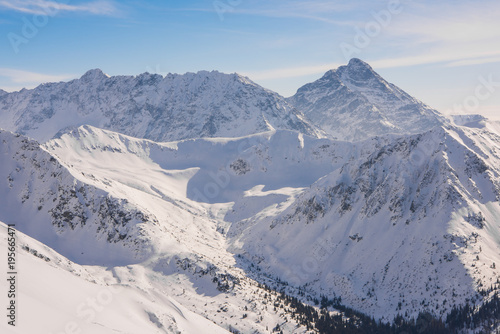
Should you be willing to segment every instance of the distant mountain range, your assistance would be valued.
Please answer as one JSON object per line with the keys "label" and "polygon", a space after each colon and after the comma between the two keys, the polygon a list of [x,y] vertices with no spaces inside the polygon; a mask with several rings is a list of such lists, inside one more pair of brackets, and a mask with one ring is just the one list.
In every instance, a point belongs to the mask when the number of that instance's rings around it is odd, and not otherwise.
{"label": "distant mountain range", "polygon": [[391,133],[398,134],[419,133],[445,123],[446,119],[437,112],[383,79],[366,63],[358,59],[352,59],[348,65],[327,72],[321,79],[299,88],[295,95],[287,99],[254,83],[249,79],[239,75],[204,71],[182,75],[172,74],[165,76],[145,73],[135,77],[129,76],[108,77],[99,69],[89,71],[79,79],[68,82],[44,84],[32,90],[0,94],[0,121],[4,129],[27,135],[41,141],[50,139],[59,132],[70,127],[89,125],[155,141],[167,141],[206,137],[237,137],[272,130],[294,130],[310,136],[352,141],[364,140],[373,136]]}
{"label": "distant mountain range", "polygon": [[108,77],[101,70],[95,69],[88,72],[79,79],[68,82],[44,84],[32,90],[24,90],[0,96],[0,123],[4,129],[24,134],[41,141],[49,140],[60,131],[70,127],[89,125],[155,141],[167,141],[206,137],[229,137],[242,136],[277,129],[290,129],[314,136],[320,135],[320,131],[304,119],[303,114],[297,110],[277,94],[259,86],[248,79],[237,74],[225,74],[214,71],[208,72],[189,73],[182,75],[170,74],[164,77],[154,74],[145,73],[135,77],[129,76]]}

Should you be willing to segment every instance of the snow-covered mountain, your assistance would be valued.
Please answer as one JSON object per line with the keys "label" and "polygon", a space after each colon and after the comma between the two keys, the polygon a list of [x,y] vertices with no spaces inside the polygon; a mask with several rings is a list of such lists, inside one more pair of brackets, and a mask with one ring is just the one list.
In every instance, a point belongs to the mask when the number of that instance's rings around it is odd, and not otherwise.
{"label": "snow-covered mountain", "polygon": [[32,90],[0,94],[0,124],[3,129],[23,134],[43,142],[69,127],[76,127],[87,124],[133,136],[158,141],[167,141],[206,137],[237,137],[277,129],[292,130],[316,137],[327,136],[334,139],[355,141],[389,133],[420,133],[448,122],[439,113],[413,98],[397,87],[381,78],[369,65],[358,59],[352,59],[349,64],[327,72],[321,79],[300,88],[294,96],[287,99],[254,83],[242,75],[202,71],[197,73],[159,75],[146,73],[136,76],[108,76],[98,69],[89,71],[79,79],[68,82],[44,84]]}
{"label": "snow-covered mountain", "polygon": [[[188,232],[170,216],[166,226],[181,240],[190,240],[190,250],[182,253],[199,254],[205,243],[225,254],[238,254],[236,265],[245,271],[245,275],[259,279],[271,277],[303,289],[317,298],[322,295],[341,299],[347,306],[387,320],[401,313],[413,318],[424,310],[443,317],[453,308],[468,301],[481,302],[480,290],[492,287],[498,288],[496,263],[500,260],[500,204],[500,136],[486,127],[440,127],[418,135],[389,135],[355,143],[313,138],[286,131],[280,131],[233,139],[202,139],[160,144],[138,140],[90,127],[82,127],[47,143],[45,147],[62,161],[75,166],[75,174],[104,178],[115,188],[136,189],[191,211],[201,205],[197,215],[209,217],[212,225],[221,235],[216,238],[227,242],[213,244],[193,236],[193,230]],[[133,156],[158,164],[162,171],[159,175],[137,162]],[[225,266],[207,252],[201,257],[220,268]],[[149,211],[158,212],[151,204],[152,200],[148,195],[144,203]],[[178,181],[185,177],[181,188],[168,179],[174,177]]]}
{"label": "snow-covered mountain", "polygon": [[[127,305],[135,303],[138,297],[127,295],[145,291],[148,299],[159,305],[167,304],[167,312],[143,303],[136,311],[147,315],[152,323],[161,328],[169,328],[179,315],[168,311],[177,303],[225,328],[247,332],[265,332],[279,324],[287,332],[306,333],[298,318],[283,310],[285,306],[279,294],[265,289],[258,283],[275,284],[273,279],[254,280],[260,275],[247,272],[250,264],[228,251],[226,235],[231,223],[266,211],[270,204],[286,208],[303,188],[330,170],[332,159],[344,159],[330,155],[323,157],[318,154],[327,140],[314,139],[292,131],[279,131],[232,139],[203,139],[166,143],[157,143],[87,126],[82,126],[42,145],[21,136],[2,131],[2,157],[0,196],[5,200],[0,208],[0,222],[15,223],[19,232],[34,236],[45,245],[41,252],[39,244],[34,250],[53,260],[47,253],[54,253],[65,270],[96,284],[124,285],[131,290],[124,298]],[[78,310],[78,295],[69,294],[62,304],[71,305],[68,317],[78,317],[79,313],[71,314],[71,310]],[[81,279],[69,279],[76,286],[83,286],[84,291],[98,291],[103,288],[90,289]],[[116,321],[101,321],[106,331],[116,327]],[[299,165],[309,170],[310,176],[301,175]],[[59,323],[51,324],[44,322],[44,326],[56,330]],[[296,173],[284,178],[283,169]],[[37,285],[34,275],[29,281],[30,286]],[[279,306],[280,311],[268,308],[269,304]],[[43,272],[53,270],[43,265]],[[50,309],[59,308],[49,302]],[[84,323],[81,328],[93,328]],[[268,187],[259,186],[263,180]]]}
{"label": "snow-covered mountain", "polygon": [[[272,294],[246,273],[234,255],[227,250],[225,234],[229,224],[223,217],[231,210],[232,204],[213,197],[201,187],[204,196],[217,203],[203,203],[194,190],[206,183],[205,177],[210,177],[213,183],[224,180],[226,176],[216,170],[255,142],[272,142],[272,133],[230,140],[210,139],[159,144],[148,140],[138,139],[88,126],[82,126],[49,142],[42,147],[34,141],[5,131],[0,132],[2,162],[0,170],[0,198],[0,221],[16,225],[21,241],[18,251],[23,258],[30,253],[38,257],[31,268],[23,273],[29,288],[21,301],[30,299],[29,315],[38,316],[33,301],[46,303],[50,310],[66,309],[63,319],[74,320],[83,328],[92,329],[97,323],[87,321],[81,310],[81,296],[90,293],[92,297],[108,291],[108,285],[126,288],[126,292],[115,297],[125,305],[115,303],[103,312],[94,312],[102,332],[123,331],[122,316],[138,314],[132,318],[137,327],[143,321],[151,322],[143,333],[171,332],[183,328],[188,333],[198,333],[204,317],[223,328],[214,328],[214,333],[237,329],[246,332],[265,332],[284,322],[287,314],[268,309],[268,304],[279,303],[278,294]],[[61,293],[72,288],[79,292],[44,301],[43,284],[37,284],[37,275],[28,276],[34,269],[48,275],[54,284],[61,283]],[[281,329],[302,333],[307,330],[295,319],[289,319]],[[50,321],[50,317],[40,322],[43,327],[55,332],[64,327],[64,323]],[[246,167],[238,159],[230,169],[232,177],[245,174]],[[281,141],[282,146],[290,145],[289,138],[295,138],[297,150],[300,145],[299,134],[290,131]],[[270,197],[283,201],[296,193],[296,189],[283,189],[284,195]],[[256,181],[251,179],[245,181],[242,190]],[[33,243],[25,234],[35,237],[38,241]],[[263,203],[255,203],[258,212]]]}
{"label": "snow-covered mountain", "polygon": [[289,129],[316,136],[321,134],[318,130],[307,122],[302,114],[277,94],[261,87],[244,77],[237,74],[225,74],[214,71],[210,72],[204,71],[182,75],[170,74],[164,77],[154,74],[145,73],[138,76],[121,76],[109,77],[100,70],[96,69],[89,71],[79,79],[68,82],[44,84],[32,90],[25,90],[4,95],[0,94],[0,128],[23,134],[42,142],[51,138],[60,131],[68,127],[76,127],[86,124],[108,129],[140,138],[145,138],[157,141],[166,141],[204,137],[237,137],[277,129]]}
{"label": "snow-covered mountain", "polygon": [[332,138],[342,140],[357,141],[380,135],[392,133],[399,134],[420,133],[445,123],[446,119],[437,112],[385,80],[379,75],[366,63],[359,59],[352,58],[347,66],[342,66],[337,69],[328,71],[323,77],[298,89],[295,95],[286,100],[300,110],[316,125],[322,129]]}
{"label": "snow-covered mountain", "polygon": [[103,186],[94,186],[88,182],[82,182],[73,176],[69,170],[62,165],[36,142],[25,137],[0,130],[0,153],[2,161],[0,165],[0,179],[2,183],[0,190],[0,220],[9,223],[14,223],[18,229],[81,264],[94,264],[107,265],[111,263],[129,264],[143,261],[151,251],[151,241],[147,236],[146,230],[155,229],[156,221],[154,214],[142,211],[130,204],[128,199],[123,196],[115,196]]}
{"label": "snow-covered mountain", "polygon": [[[19,234],[19,256],[29,267],[23,273],[40,273],[64,290],[53,300],[46,296],[52,285],[38,285],[36,275],[25,275],[21,303],[30,305],[23,315],[38,318],[44,331],[61,332],[66,324],[75,320],[81,330],[126,333],[140,326],[143,333],[198,333],[204,329],[212,333],[276,333],[388,332],[370,317],[391,322],[399,313],[422,333],[454,311],[454,328],[464,328],[473,316],[494,321],[494,316],[461,305],[483,305],[498,300],[500,253],[500,126],[479,116],[461,116],[449,121],[378,76],[368,65],[354,58],[348,65],[327,73],[321,80],[303,87],[289,102],[240,76],[209,72],[162,76],[145,74],[135,77],[108,77],[96,69],[69,83],[46,84],[32,90],[0,95],[0,126],[40,139],[41,144],[22,135],[0,130],[0,225],[15,223]],[[109,286],[122,289],[105,305],[99,305],[91,320],[80,311],[85,296],[104,296]],[[57,324],[36,309],[43,304],[46,310],[65,314]],[[300,113],[300,102],[313,107],[304,109],[317,127]],[[400,323],[390,332],[413,332]],[[473,328],[485,325],[476,319]]]}
{"label": "snow-covered mountain", "polygon": [[233,250],[258,261],[263,270],[288,282],[328,296],[340,296],[347,305],[375,316],[391,319],[398,314],[416,317],[423,309],[444,317],[455,305],[464,305],[467,300],[477,302],[482,299],[478,291],[492,286],[499,288],[497,263],[500,258],[500,135],[481,129],[450,128],[436,128],[425,133],[401,137],[387,136],[359,143],[349,161],[312,185],[281,213],[267,217],[256,217],[233,224],[230,234],[235,245]]}

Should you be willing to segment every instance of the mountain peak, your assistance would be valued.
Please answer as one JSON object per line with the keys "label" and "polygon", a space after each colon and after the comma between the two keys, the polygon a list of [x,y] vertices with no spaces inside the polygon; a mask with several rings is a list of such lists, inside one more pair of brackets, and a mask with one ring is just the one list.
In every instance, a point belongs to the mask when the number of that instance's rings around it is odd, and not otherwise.
{"label": "mountain peak", "polygon": [[359,67],[365,68],[372,69],[370,65],[362,60],[358,58],[351,58],[349,62],[348,63],[347,67],[352,68],[361,68]]}
{"label": "mountain peak", "polygon": [[81,78],[82,79],[86,80],[105,79],[110,77],[110,76],[106,74],[100,69],[96,68],[97,69],[92,69],[87,71]]}
{"label": "mountain peak", "polygon": [[339,72],[348,77],[354,80],[359,81],[367,81],[371,79],[377,78],[381,79],[372,68],[369,64],[357,58],[352,58],[349,62],[347,66],[343,66],[338,69]]}
{"label": "mountain peak", "polygon": [[352,58],[348,64],[327,72],[323,77],[298,89],[297,93],[287,100],[298,109],[302,111],[313,123],[319,126],[333,138],[351,141],[363,140],[378,135],[390,133],[406,134],[424,132],[446,121],[434,110],[415,99],[394,85],[388,82],[373,70],[369,64],[357,58]]}

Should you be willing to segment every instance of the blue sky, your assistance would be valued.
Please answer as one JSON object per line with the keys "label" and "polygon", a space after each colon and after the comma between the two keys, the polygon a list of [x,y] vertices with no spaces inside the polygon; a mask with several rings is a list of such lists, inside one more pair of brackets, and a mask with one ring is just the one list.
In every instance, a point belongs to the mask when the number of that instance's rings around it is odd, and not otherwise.
{"label": "blue sky", "polygon": [[301,85],[319,78],[327,70],[346,63],[352,56],[363,59],[385,78],[419,99],[445,113],[482,113],[500,120],[500,1],[481,1],[409,1],[405,0],[375,1],[343,1],[213,0],[201,1],[23,0],[0,0],[0,88],[9,91],[35,87],[42,82],[68,80],[79,77],[89,69],[98,68],[111,75],[150,73],[181,73],[213,69],[228,73],[237,72],[248,76],[254,81],[285,96],[291,96]]}

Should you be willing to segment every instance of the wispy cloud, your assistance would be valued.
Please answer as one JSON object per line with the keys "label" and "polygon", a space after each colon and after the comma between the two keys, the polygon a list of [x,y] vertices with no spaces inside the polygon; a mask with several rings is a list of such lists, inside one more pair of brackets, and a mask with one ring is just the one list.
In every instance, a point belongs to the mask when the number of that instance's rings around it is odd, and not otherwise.
{"label": "wispy cloud", "polygon": [[60,2],[47,0],[0,0],[0,9],[9,10],[30,14],[47,15],[52,15],[61,12],[80,12],[97,15],[112,15],[116,13],[117,9],[113,2],[106,0],[100,0],[78,4],[68,4]]}
{"label": "wispy cloud", "polygon": [[477,65],[482,64],[495,63],[500,62],[500,56],[495,57],[477,58],[457,61],[447,64],[448,67],[453,67],[464,66]]}
{"label": "wispy cloud", "polygon": [[264,71],[245,72],[240,74],[247,76],[253,80],[267,80],[288,78],[308,76],[309,75],[323,73],[331,69],[338,68],[341,64],[333,64],[328,64],[308,66],[286,68],[272,69]]}
{"label": "wispy cloud", "polygon": [[[260,16],[274,18],[294,18],[305,19],[314,21],[323,22],[335,25],[352,25],[352,22],[347,22],[347,21],[331,19],[326,17],[322,17],[322,16],[303,13],[291,11],[290,10],[284,11],[277,9],[261,9],[263,10],[233,8],[233,9],[227,11],[231,14],[245,15],[252,16]],[[217,13],[217,10],[213,9],[199,8],[185,8],[183,9],[178,9],[178,11],[187,11],[206,12]]]}
{"label": "wispy cloud", "polygon": [[264,16],[276,18],[298,18],[316,21],[323,22],[336,25],[347,25],[350,23],[339,20],[335,20],[315,15],[308,14],[289,11],[263,10],[235,10],[234,13],[246,15],[260,16]]}
{"label": "wispy cloud", "polygon": [[[352,25],[353,21],[348,21],[343,18],[334,18],[335,14],[356,9],[356,5],[346,1],[337,1],[333,2],[329,0],[300,1],[269,1],[263,2],[256,6],[249,7],[242,4],[233,6],[227,5],[223,10],[231,14],[277,18],[304,19],[314,21],[328,23],[334,25]],[[183,8],[173,9],[179,11],[193,11],[218,13],[219,10],[215,6],[203,8],[191,8],[187,7]]]}
{"label": "wispy cloud", "polygon": [[[386,30],[386,41],[400,41],[399,49],[401,56],[411,47],[412,56],[402,57],[398,60],[400,64],[412,65],[437,62],[452,62],[445,66],[462,66],[492,62],[497,62],[500,54],[500,22],[498,18],[500,14],[500,3],[487,0],[479,6],[473,5],[468,1],[463,0],[451,3],[446,2],[429,3],[425,6],[416,2],[408,3],[401,18],[393,22]],[[384,66],[394,66],[389,64],[380,64]],[[415,50],[421,50],[416,55]]]}
{"label": "wispy cloud", "polygon": [[0,77],[6,78],[9,83],[5,86],[1,88],[8,91],[17,90],[23,88],[32,88],[37,86],[40,84],[50,82],[56,82],[68,80],[78,76],[70,74],[55,75],[49,74],[45,74],[14,69],[8,68],[0,68]]}
{"label": "wispy cloud", "polygon": [[[426,64],[445,63],[445,66],[461,66],[486,63],[500,62],[500,51],[492,54],[476,51],[466,55],[453,53],[431,54],[378,59],[362,59],[369,63],[375,70],[379,69],[405,67],[417,66]],[[270,69],[263,71],[252,71],[240,73],[254,80],[268,80],[301,77],[317,74],[322,74],[331,69],[334,69],[347,64],[335,63],[317,65]]]}
{"label": "wispy cloud", "polygon": [[[435,53],[404,57],[390,58],[384,58],[384,59],[368,61],[374,68],[391,68],[412,66],[419,65],[439,63],[445,63],[445,66],[462,66],[467,65],[467,62],[476,62],[476,64],[487,63],[487,58],[492,62],[492,60],[499,61],[500,54],[500,50],[492,53],[488,52],[472,51],[466,54],[459,54],[451,52]],[[499,57],[482,58],[488,56],[497,56]]]}
{"label": "wispy cloud", "polygon": [[500,5],[499,1],[485,0],[479,5],[476,2],[464,0],[449,2],[437,2],[427,3],[424,7],[422,3],[412,2],[408,3],[408,10],[411,14],[398,24],[394,32],[403,35],[416,35],[425,36],[427,41],[446,42],[457,42],[461,43],[480,40],[484,40],[499,37],[500,35],[498,16],[500,15]]}

